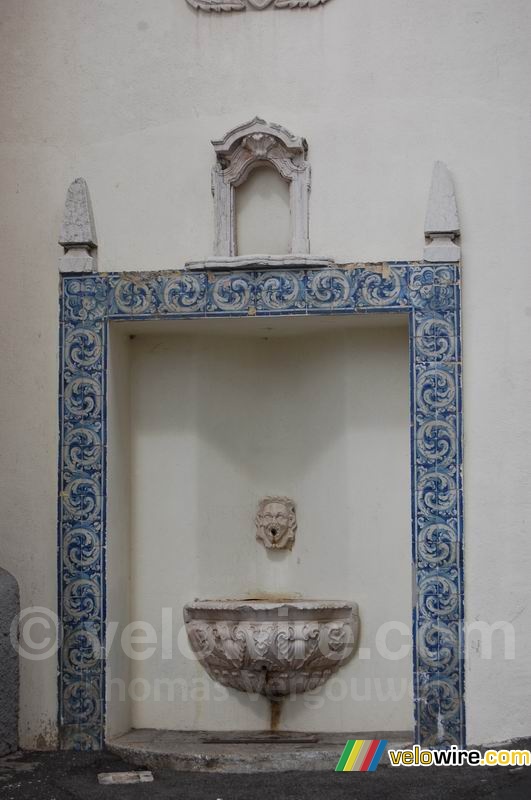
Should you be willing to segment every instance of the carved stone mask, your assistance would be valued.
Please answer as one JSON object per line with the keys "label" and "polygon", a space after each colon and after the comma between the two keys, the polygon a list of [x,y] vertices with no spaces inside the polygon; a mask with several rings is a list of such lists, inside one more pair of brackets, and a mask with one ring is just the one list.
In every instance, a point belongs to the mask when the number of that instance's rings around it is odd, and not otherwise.
{"label": "carved stone mask", "polygon": [[267,497],[260,501],[256,517],[257,540],[261,542],[266,548],[278,550],[285,549],[292,549],[295,539],[295,535],[297,527],[295,505],[291,499],[284,497]]}

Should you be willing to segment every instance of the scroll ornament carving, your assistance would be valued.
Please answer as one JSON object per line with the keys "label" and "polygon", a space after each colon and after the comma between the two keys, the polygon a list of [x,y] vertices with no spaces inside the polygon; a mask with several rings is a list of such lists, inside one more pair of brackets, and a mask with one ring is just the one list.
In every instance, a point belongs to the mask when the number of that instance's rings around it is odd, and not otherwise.
{"label": "scroll ornament carving", "polygon": [[353,650],[353,632],[351,624],[345,621],[327,625],[324,629],[316,622],[308,624],[301,623],[272,625],[268,623],[254,624],[242,623],[213,623],[196,621],[188,625],[188,632],[193,649],[197,653],[207,652],[209,656],[200,660],[207,672],[214,680],[227,687],[250,693],[259,693],[273,699],[314,690],[325,683],[349,658]]}
{"label": "scroll ornament carving", "polygon": [[184,617],[190,644],[194,653],[211,678],[224,686],[244,692],[261,694],[272,700],[313,690],[322,685],[352,657],[356,648],[359,630],[358,610],[356,604],[327,601],[303,601],[269,604],[258,601],[213,601],[192,603],[184,607]]}
{"label": "scroll ornament carving", "polygon": [[329,0],[187,0],[190,6],[196,9],[209,12],[211,11],[218,12],[244,11],[248,8],[252,8],[256,10],[263,10],[272,5],[277,8],[285,8],[289,9],[304,8],[310,8],[322,5]]}

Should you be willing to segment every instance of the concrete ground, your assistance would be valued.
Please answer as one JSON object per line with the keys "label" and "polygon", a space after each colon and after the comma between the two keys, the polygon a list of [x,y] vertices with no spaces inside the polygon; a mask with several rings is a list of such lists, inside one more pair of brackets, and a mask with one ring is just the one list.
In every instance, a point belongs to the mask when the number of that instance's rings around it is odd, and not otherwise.
{"label": "concrete ground", "polygon": [[396,800],[404,797],[410,800],[474,800],[478,798],[491,798],[495,800],[529,800],[531,796],[531,768],[401,768],[381,767],[373,774],[321,772],[296,772],[276,774],[231,775],[184,773],[161,770],[154,772],[155,782],[130,786],[100,786],[97,781],[97,772],[118,771],[139,768],[129,766],[118,757],[108,754],[63,753],[29,754],[0,760],[0,800],[145,800],[290,800]]}

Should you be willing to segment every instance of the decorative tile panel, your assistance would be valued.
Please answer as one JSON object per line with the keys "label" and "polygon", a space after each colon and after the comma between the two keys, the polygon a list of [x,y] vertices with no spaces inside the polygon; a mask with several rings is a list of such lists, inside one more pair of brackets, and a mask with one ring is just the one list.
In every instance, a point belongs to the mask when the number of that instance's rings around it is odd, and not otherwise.
{"label": "decorative tile panel", "polygon": [[103,746],[105,707],[105,620],[107,328],[110,321],[258,316],[354,314],[400,312],[409,314],[410,331],[412,543],[416,593],[413,615],[414,681],[417,742],[430,747],[465,744],[463,621],[463,533],[460,289],[459,266],[399,263],[379,265],[232,272],[183,271],[62,276],[59,399],[60,427],[59,484],[59,609],[64,631],[59,664],[60,721],[63,747],[95,750]]}
{"label": "decorative tile panel", "polygon": [[105,276],[62,278],[61,317],[61,367],[59,404],[61,443],[58,511],[60,532],[59,551],[59,614],[64,628],[59,667],[59,707],[62,741],[67,746],[101,747],[103,743],[104,665],[100,651],[105,635],[104,581],[105,577],[104,544],[105,520],[105,400],[108,282]]}

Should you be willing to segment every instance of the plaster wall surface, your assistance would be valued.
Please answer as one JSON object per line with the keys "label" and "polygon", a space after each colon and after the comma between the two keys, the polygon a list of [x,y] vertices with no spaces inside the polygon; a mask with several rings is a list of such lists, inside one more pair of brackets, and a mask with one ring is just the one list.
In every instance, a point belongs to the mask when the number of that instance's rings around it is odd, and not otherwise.
{"label": "plaster wall surface", "polygon": [[262,167],[253,171],[243,185],[237,188],[235,195],[236,223],[236,242],[238,255],[263,253],[272,254],[285,254],[291,251],[291,234],[289,184],[272,168]]}
{"label": "plaster wall surface", "polygon": [[[185,335],[171,337],[139,336],[131,343],[132,548],[131,619],[147,622],[156,630],[157,647],[138,648],[149,657],[131,662],[134,693],[141,701],[132,703],[133,727],[214,730],[269,729],[270,703],[213,684],[189,649],[182,626],[182,606],[196,599],[282,597],[352,600],[359,603],[362,633],[359,647],[371,650],[371,658],[355,658],[318,692],[284,702],[280,725],[287,730],[413,730],[411,639],[395,631],[384,640],[393,655],[402,649],[402,658],[385,659],[374,643],[381,625],[394,620],[408,632],[411,618],[411,545],[409,511],[408,333],[405,324],[384,329],[325,326],[310,334],[306,319],[281,324],[284,335],[278,335],[278,320],[252,320],[244,326],[228,321],[209,334],[192,335],[193,324],[184,322]],[[256,541],[254,519],[259,500],[268,495],[290,496],[297,504],[298,530],[293,552],[270,553]],[[162,608],[172,609],[174,632],[173,658],[163,657]]]}
{"label": "plaster wall surface", "polygon": [[[467,676],[468,740],[482,743],[531,733],[531,610],[530,597],[531,435],[528,424],[531,381],[531,274],[527,266],[531,247],[530,70],[531,5],[525,0],[419,0],[331,0],[323,8],[293,12],[274,10],[227,15],[196,14],[183,0],[93,0],[4,0],[0,7],[1,127],[0,135],[2,278],[0,301],[2,409],[1,413],[0,488],[5,504],[1,518],[0,561],[20,582],[22,606],[56,606],[57,288],[57,240],[66,186],[79,174],[88,180],[95,209],[101,269],[171,269],[212,252],[211,139],[258,113],[308,138],[313,172],[311,207],[312,252],[346,261],[421,258],[423,246],[423,221],[432,165],[437,158],[446,162],[454,174],[463,228],[465,415],[466,611],[468,620],[509,621],[516,631],[516,660],[506,660],[498,641],[491,660],[476,636],[469,641]],[[22,746],[54,747],[56,740],[56,663],[22,661],[20,733]]]}

